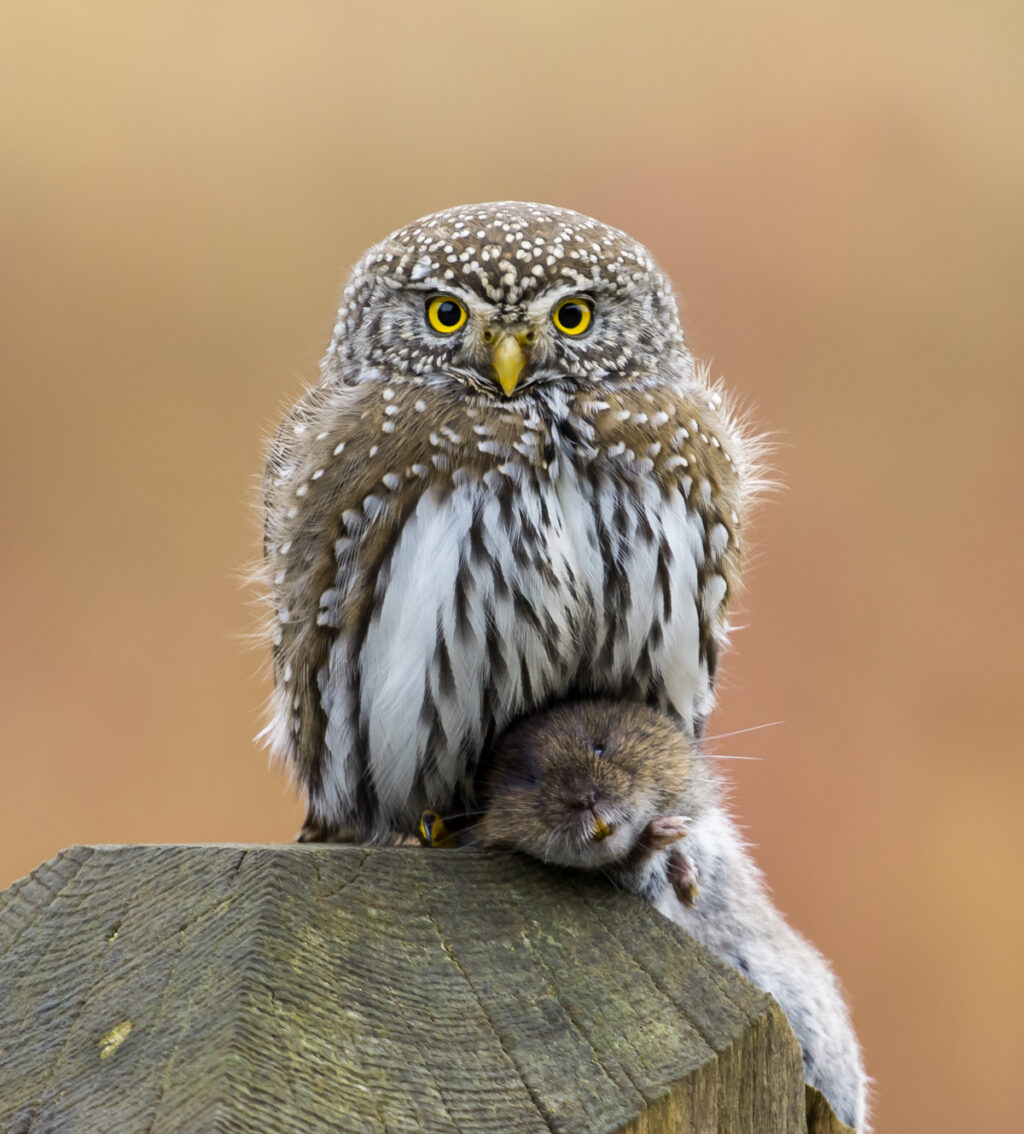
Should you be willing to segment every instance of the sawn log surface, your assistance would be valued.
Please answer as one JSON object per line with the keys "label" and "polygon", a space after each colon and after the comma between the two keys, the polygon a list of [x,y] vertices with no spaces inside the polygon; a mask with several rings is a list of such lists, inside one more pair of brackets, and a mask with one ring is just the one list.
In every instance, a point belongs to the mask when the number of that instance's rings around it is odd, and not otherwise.
{"label": "sawn log surface", "polygon": [[778,1006],[637,898],[615,892],[605,880],[558,872],[519,856],[460,851],[303,845],[175,846],[70,848],[0,895],[0,1129],[18,1134],[71,1131],[164,1132],[491,1132],[505,1134],[702,1131],[724,1134],[784,1134],[807,1131],[799,1048]]}

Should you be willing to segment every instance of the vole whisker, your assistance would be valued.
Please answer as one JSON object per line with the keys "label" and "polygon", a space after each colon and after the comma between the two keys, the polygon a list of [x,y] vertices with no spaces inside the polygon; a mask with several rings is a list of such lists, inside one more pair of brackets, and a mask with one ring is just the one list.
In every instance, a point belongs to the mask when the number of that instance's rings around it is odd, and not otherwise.
{"label": "vole whisker", "polygon": [[473,819],[482,817],[486,812],[485,808],[476,810],[460,812],[438,813],[443,822],[447,822],[459,819],[468,818]]}
{"label": "vole whisker", "polygon": [[787,722],[779,720],[741,729],[715,734],[711,734],[705,735],[699,738],[698,743],[735,736],[785,724]]}
{"label": "vole whisker", "polygon": [[714,753],[701,753],[701,756],[706,759],[721,760],[733,760],[760,761],[765,758],[758,756],[750,756],[730,755]]}

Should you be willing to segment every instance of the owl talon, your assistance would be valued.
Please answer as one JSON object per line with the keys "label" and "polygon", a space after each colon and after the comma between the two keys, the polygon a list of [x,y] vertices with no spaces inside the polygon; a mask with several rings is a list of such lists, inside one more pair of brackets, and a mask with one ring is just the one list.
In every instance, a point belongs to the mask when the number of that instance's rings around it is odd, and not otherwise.
{"label": "owl talon", "polygon": [[426,810],[422,812],[417,831],[420,844],[426,847],[437,848],[451,848],[457,846],[457,837],[448,827],[443,817],[434,811]]}
{"label": "owl talon", "polygon": [[355,830],[345,827],[332,827],[308,816],[300,832],[296,838],[296,843],[355,844],[360,842],[359,836]]}

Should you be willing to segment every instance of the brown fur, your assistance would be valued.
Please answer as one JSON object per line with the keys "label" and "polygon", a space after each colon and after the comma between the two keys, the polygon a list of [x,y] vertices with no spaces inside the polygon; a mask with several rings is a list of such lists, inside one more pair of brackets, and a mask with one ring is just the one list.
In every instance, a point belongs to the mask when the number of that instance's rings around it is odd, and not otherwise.
{"label": "brown fur", "polygon": [[[662,816],[697,815],[711,797],[710,779],[703,761],[696,757],[691,742],[669,718],[641,705],[604,701],[572,702],[526,718],[504,734],[485,757],[477,786],[484,814],[468,837],[480,846],[516,848],[541,859],[586,868],[606,867],[615,863],[635,865],[635,859],[651,853],[643,838],[651,821]],[[614,828],[613,835],[594,840],[592,831],[595,816]]]}

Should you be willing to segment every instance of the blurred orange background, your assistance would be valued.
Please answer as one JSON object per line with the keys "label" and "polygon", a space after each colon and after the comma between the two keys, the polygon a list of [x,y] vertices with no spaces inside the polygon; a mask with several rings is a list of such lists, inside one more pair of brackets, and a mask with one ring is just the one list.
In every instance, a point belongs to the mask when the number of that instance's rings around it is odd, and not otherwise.
{"label": "blurred orange background", "polygon": [[878,1131],[1019,1131],[1021,931],[1023,465],[1020,318],[1024,279],[1024,123],[1020,57],[1024,11],[1018,3],[741,4],[490,4],[18,3],[0,15],[2,305],[0,887],[72,843],[290,840],[303,814],[285,780],[253,742],[269,687],[265,651],[244,644],[259,615],[238,576],[260,551],[255,489],[265,439],[285,408],[316,375],[346,271],[368,244],[418,215],[459,202],[517,197],[566,205],[622,227],[647,243],[677,283],[692,344],[775,435],[780,492],[759,511],[746,597],[711,732],[785,723],[719,742],[720,752],[761,758],[722,765],[782,910],[832,958],[849,992],[875,1086]]}

